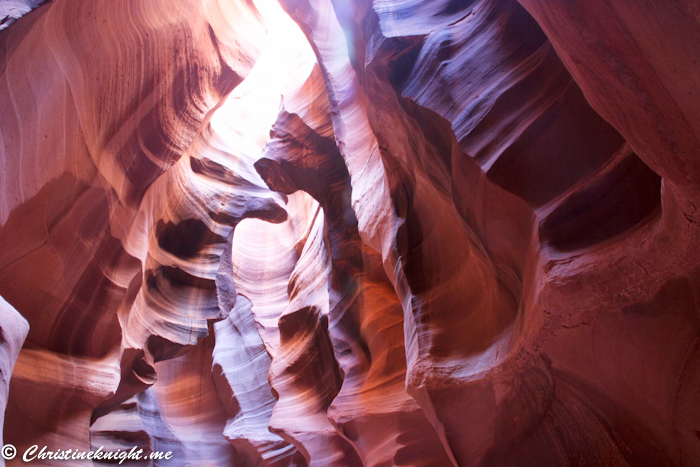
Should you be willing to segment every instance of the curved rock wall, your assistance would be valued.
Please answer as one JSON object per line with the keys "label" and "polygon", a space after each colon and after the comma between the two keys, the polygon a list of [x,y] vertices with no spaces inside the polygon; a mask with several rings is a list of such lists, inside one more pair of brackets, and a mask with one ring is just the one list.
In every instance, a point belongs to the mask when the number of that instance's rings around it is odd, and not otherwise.
{"label": "curved rock wall", "polygon": [[32,11],[2,33],[0,151],[0,293],[7,301],[2,324],[3,377],[10,379],[3,436],[21,451],[34,444],[51,448],[172,451],[174,458],[153,465],[242,466],[536,466],[693,466],[700,460],[700,295],[696,115],[698,6],[693,1],[664,5],[649,1],[405,0],[103,1],[56,0]]}

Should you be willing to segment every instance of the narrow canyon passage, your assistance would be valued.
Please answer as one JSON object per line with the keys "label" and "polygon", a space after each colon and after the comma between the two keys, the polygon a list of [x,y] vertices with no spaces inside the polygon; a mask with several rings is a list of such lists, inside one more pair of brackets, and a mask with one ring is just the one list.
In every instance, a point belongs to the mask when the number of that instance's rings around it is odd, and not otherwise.
{"label": "narrow canyon passage", "polygon": [[4,412],[2,464],[21,466],[29,452],[35,465],[114,465],[118,460],[51,458],[45,452],[145,453],[122,463],[137,466],[523,466],[700,466],[700,153],[700,107],[692,97],[700,94],[700,3],[617,0],[278,0],[11,0],[0,11],[0,246],[0,399]]}

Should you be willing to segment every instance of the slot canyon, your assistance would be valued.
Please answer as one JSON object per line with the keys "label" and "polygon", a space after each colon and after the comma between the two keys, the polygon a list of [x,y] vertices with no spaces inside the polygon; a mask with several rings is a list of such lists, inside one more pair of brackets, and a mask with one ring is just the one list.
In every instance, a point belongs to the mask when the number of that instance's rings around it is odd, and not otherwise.
{"label": "slot canyon", "polygon": [[[121,465],[184,467],[395,467],[700,467],[700,0],[0,0],[0,396],[2,465],[21,466],[33,445],[51,451],[171,453],[168,458],[129,458]],[[44,466],[118,465],[114,459],[53,459],[43,456],[29,463]]]}

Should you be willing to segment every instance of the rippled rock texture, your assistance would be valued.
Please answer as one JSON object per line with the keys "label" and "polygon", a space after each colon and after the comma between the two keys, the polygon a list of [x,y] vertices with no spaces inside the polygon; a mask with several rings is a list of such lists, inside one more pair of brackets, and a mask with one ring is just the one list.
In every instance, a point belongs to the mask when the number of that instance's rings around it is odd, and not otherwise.
{"label": "rippled rock texture", "polygon": [[607,0],[157,0],[6,2],[0,37],[0,372],[3,378],[4,438],[21,452],[35,444],[53,449],[172,451],[172,459],[130,465],[205,466],[700,466],[700,87],[700,5],[697,1]]}

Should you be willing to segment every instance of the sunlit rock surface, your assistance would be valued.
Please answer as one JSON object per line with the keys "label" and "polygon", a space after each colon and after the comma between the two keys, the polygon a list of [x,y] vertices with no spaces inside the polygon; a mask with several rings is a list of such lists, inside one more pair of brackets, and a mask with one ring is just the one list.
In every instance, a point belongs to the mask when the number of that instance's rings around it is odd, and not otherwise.
{"label": "sunlit rock surface", "polygon": [[[0,296],[0,374],[2,378],[0,388],[0,413],[4,415],[6,408],[11,378],[16,361],[28,332],[29,328],[27,321],[8,303]],[[2,439],[2,427],[0,427],[0,442]]]}
{"label": "sunlit rock surface", "polygon": [[15,22],[16,20],[48,0],[4,0],[0,5],[0,30],[4,29]]}
{"label": "sunlit rock surface", "polygon": [[0,366],[3,378],[4,438],[21,452],[9,465],[23,465],[20,454],[34,444],[52,449],[172,452],[172,459],[130,461],[128,465],[197,466],[694,466],[700,464],[700,160],[699,147],[700,5],[696,2],[521,0],[148,0],[58,0],[46,3],[10,1],[0,7],[0,141]]}

